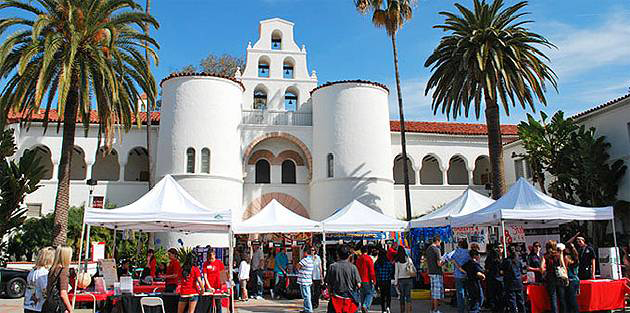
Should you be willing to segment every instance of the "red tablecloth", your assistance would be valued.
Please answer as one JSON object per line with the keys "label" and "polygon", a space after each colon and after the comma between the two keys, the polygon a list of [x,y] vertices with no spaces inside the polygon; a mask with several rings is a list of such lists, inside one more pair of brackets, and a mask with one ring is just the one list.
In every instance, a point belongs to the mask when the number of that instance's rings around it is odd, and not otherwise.
{"label": "red tablecloth", "polygon": [[[452,273],[444,273],[443,276],[445,289],[455,289],[455,281],[454,274]],[[430,285],[430,280],[429,276],[427,272],[421,272],[422,277],[425,285]]]}
{"label": "red tablecloth", "polygon": [[[115,292],[111,291],[109,291],[105,293],[94,293],[86,292],[78,293],[76,296],[76,302],[78,303],[85,302],[104,301],[108,299],[108,297],[113,296]],[[72,300],[74,296],[74,294],[73,293],[69,293],[69,299]]]}
{"label": "red tablecloth", "polygon": [[[620,309],[624,308],[625,302],[625,294],[629,291],[625,280],[604,280],[600,281],[580,281],[580,293],[578,296],[578,303],[580,312],[585,312],[609,310]],[[531,303],[531,313],[539,313],[550,309],[550,304],[547,292],[543,285],[528,285],[526,288],[527,295]]]}
{"label": "red tablecloth", "polygon": [[146,293],[159,292],[163,292],[165,288],[165,283],[161,282],[157,282],[150,285],[134,285],[133,288],[133,292],[136,293]]}

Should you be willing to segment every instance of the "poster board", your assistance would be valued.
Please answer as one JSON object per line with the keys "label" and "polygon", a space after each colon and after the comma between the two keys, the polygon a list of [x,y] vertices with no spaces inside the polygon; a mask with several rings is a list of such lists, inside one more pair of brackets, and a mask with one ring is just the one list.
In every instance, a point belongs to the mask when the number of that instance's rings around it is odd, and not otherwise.
{"label": "poster board", "polygon": [[470,226],[472,227],[452,227],[454,241],[456,242],[461,239],[467,239],[469,246],[471,243],[475,243],[479,244],[480,252],[486,252],[486,246],[489,242],[488,227]]}
{"label": "poster board", "polygon": [[92,250],[91,257],[93,262],[96,262],[102,259],[105,259],[105,242],[92,242]]}
{"label": "poster board", "polygon": [[102,259],[98,261],[103,279],[107,288],[113,288],[115,282],[118,282],[118,277],[117,272],[116,263],[114,259]]}

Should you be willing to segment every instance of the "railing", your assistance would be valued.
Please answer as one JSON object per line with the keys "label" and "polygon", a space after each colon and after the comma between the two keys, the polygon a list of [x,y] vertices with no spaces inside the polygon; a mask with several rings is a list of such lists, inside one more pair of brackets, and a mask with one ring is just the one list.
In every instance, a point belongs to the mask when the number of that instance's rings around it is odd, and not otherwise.
{"label": "railing", "polygon": [[242,110],[242,124],[267,125],[279,125],[302,126],[312,126],[312,113],[294,112],[284,112],[256,110]]}

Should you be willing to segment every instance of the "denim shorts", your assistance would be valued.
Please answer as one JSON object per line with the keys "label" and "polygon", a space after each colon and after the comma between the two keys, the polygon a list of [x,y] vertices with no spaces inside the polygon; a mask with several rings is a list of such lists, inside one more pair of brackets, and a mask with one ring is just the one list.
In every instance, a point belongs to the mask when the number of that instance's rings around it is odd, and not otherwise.
{"label": "denim shorts", "polygon": [[191,295],[193,296],[189,296],[185,297],[181,296],[180,295],[179,302],[186,302],[184,303],[193,302],[197,302],[199,299],[199,295]]}

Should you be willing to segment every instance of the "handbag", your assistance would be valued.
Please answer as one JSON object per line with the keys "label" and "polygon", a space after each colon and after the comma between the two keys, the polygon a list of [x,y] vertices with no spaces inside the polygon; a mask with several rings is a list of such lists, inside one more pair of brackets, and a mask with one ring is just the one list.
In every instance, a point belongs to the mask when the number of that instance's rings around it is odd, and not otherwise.
{"label": "handbag", "polygon": [[567,269],[561,265],[556,267],[556,276],[559,282],[565,287],[566,287],[569,285],[569,281]]}
{"label": "handbag", "polygon": [[51,287],[46,290],[45,300],[42,309],[41,313],[64,313],[66,310],[65,304],[63,302],[60,295],[60,278],[62,271],[61,269],[57,271],[53,277],[53,282],[51,285]]}
{"label": "handbag", "polygon": [[407,261],[406,265],[406,269],[410,277],[415,278],[417,275],[417,271],[415,267],[415,266],[410,258],[408,258]]}

